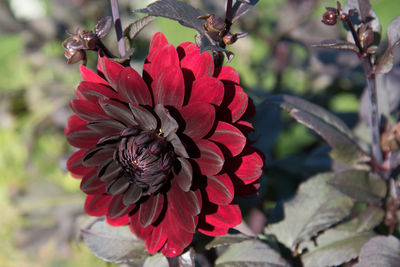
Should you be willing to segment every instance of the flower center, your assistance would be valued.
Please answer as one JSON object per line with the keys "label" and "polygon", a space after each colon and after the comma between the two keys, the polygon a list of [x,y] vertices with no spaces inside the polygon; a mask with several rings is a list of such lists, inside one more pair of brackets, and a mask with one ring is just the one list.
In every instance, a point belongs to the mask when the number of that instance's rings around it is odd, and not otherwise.
{"label": "flower center", "polygon": [[122,133],[122,138],[114,156],[116,161],[118,162],[128,178],[130,183],[133,183],[142,188],[144,194],[151,194],[159,190],[166,181],[170,172],[175,156],[171,146],[161,135],[152,131],[145,131],[134,128],[129,128]]}

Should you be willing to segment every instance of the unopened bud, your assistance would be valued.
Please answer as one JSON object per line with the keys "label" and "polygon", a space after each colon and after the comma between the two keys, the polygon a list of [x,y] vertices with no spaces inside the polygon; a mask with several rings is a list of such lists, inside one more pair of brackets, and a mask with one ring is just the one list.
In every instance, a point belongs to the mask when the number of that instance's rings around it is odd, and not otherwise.
{"label": "unopened bud", "polygon": [[360,42],[363,48],[365,48],[372,44],[374,39],[374,34],[371,28],[366,25],[367,24],[362,24],[359,31],[359,36]]}
{"label": "unopened bud", "polygon": [[324,24],[329,25],[335,25],[337,22],[337,13],[338,13],[336,9],[332,8],[327,8],[327,11],[323,14],[321,22],[322,21]]}

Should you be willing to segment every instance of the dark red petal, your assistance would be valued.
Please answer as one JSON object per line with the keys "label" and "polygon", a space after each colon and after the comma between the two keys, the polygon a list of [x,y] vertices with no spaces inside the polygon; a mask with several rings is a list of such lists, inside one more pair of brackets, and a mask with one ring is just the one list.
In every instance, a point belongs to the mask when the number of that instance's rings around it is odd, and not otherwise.
{"label": "dark red petal", "polygon": [[220,174],[222,175],[211,176],[207,176],[207,183],[206,190],[209,201],[219,205],[225,205],[229,204],[233,200],[234,194],[234,187],[232,182],[230,178],[227,174]]}
{"label": "dark red petal", "polygon": [[[116,181],[111,183],[107,188],[107,192],[112,195],[118,195],[124,193],[128,188],[130,184],[128,178],[124,176],[120,176]],[[121,201],[122,203],[122,198]]]}
{"label": "dark red petal", "polygon": [[197,102],[203,102],[218,105],[220,105],[223,99],[224,95],[224,86],[222,82],[217,79],[213,77],[201,77],[203,78],[196,79],[193,83],[190,95],[189,104]]}
{"label": "dark red petal", "polygon": [[171,116],[169,112],[164,106],[160,104],[156,106],[154,110],[160,119],[161,123],[161,127],[160,128],[164,136],[165,137],[169,135],[170,133],[174,133],[178,130],[179,126],[175,119]]}
{"label": "dark red petal", "polygon": [[132,113],[134,117],[141,129],[152,130],[156,129],[157,125],[157,121],[153,114],[145,108],[142,107],[133,103],[130,103],[129,105]]}
{"label": "dark red petal", "polygon": [[114,226],[121,226],[129,224],[129,214],[125,214],[124,216],[117,218],[113,218],[106,216],[106,220],[109,225]]}
{"label": "dark red petal", "polygon": [[126,67],[121,71],[119,81],[119,85],[117,89],[120,95],[121,95],[126,99],[128,103],[132,103],[152,106],[153,104],[152,98],[150,90],[147,85],[139,74],[132,68]]}
{"label": "dark red petal", "polygon": [[128,205],[136,203],[140,198],[142,194],[142,189],[138,186],[134,184],[131,184],[127,191],[126,191],[124,195],[123,202],[126,205]]}
{"label": "dark red petal", "polygon": [[86,126],[86,124],[87,122],[76,115],[71,115],[68,119],[65,127],[64,130],[65,135],[67,135],[75,131],[84,130],[88,130]]}
{"label": "dark red petal", "polygon": [[107,98],[118,99],[122,101],[121,97],[110,87],[105,85],[91,82],[82,81],[79,85],[77,91],[76,89],[76,94],[82,96],[80,97],[95,104],[97,104],[100,99]]}
{"label": "dark red petal", "polygon": [[172,241],[168,239],[161,251],[163,255],[167,256],[168,257],[175,257],[181,255],[185,247],[182,247]]}
{"label": "dark red petal", "polygon": [[137,125],[137,122],[136,122],[130,109],[125,105],[117,101],[112,100],[108,99],[102,99],[101,101],[100,99],[100,104],[104,111],[111,117],[123,123],[128,126],[132,126]]}
{"label": "dark red petal", "polygon": [[81,179],[80,189],[87,194],[95,195],[97,194],[101,194],[105,193],[106,185],[106,183],[102,182],[97,176],[97,168],[93,168]]}
{"label": "dark red petal", "polygon": [[114,120],[103,120],[99,121],[90,122],[87,124],[87,128],[91,129],[96,132],[102,135],[103,136],[114,135],[119,134],[122,130],[126,128],[126,126],[118,121]]}
{"label": "dark red petal", "polygon": [[92,147],[97,144],[97,142],[101,137],[99,134],[93,131],[88,129],[76,130],[70,126],[67,122],[67,127],[65,128],[70,128],[65,131],[71,131],[66,135],[67,140],[71,145],[79,148],[88,149]]}
{"label": "dark red petal", "polygon": [[176,245],[176,248],[180,248],[183,249],[189,245],[192,240],[193,236],[193,233],[187,232],[184,227],[183,229],[182,226],[182,222],[179,221],[180,218],[175,217],[176,213],[171,210],[168,208],[167,212],[166,217],[162,222],[162,226],[164,231],[165,231],[168,238],[166,245],[170,242],[171,242]]}
{"label": "dark red petal", "polygon": [[115,179],[119,176],[122,170],[118,163],[112,159],[110,159],[99,167],[98,170],[98,175],[99,179],[105,182],[110,182]]}
{"label": "dark red petal", "polygon": [[181,167],[180,171],[176,174],[175,173],[174,179],[176,179],[176,182],[181,189],[186,192],[189,191],[190,188],[192,184],[192,180],[193,172],[192,167],[189,161],[183,158],[179,157],[176,159],[179,160]]}
{"label": "dark red petal", "polygon": [[123,203],[122,198],[123,200],[123,196],[121,193],[120,195],[116,195],[112,196],[108,205],[107,216],[111,218],[118,218],[123,216],[129,213],[129,211],[133,209],[136,206],[134,205],[129,205],[125,206]]}
{"label": "dark red petal", "polygon": [[67,162],[67,168],[71,173],[72,176],[76,178],[80,178],[84,176],[91,168],[84,166],[82,162],[83,157],[86,152],[86,150],[80,149],[70,156],[70,157]]}
{"label": "dark red petal", "polygon": [[235,196],[237,196],[245,198],[254,198],[258,193],[258,189],[260,188],[260,184],[258,180],[250,184],[244,184],[241,180],[237,178],[233,178],[232,180],[234,185],[235,191]]}
{"label": "dark red petal", "polygon": [[223,66],[220,68],[218,68],[215,70],[214,77],[218,78],[220,80],[230,81],[237,84],[240,84],[240,81],[238,73],[235,70],[235,69],[229,66]]}
{"label": "dark red petal", "polygon": [[106,214],[107,212],[108,204],[111,198],[111,196],[109,195],[105,195],[101,194],[103,195],[88,195],[85,202],[84,209],[87,214],[93,216],[102,216]]}
{"label": "dark red petal", "polygon": [[210,141],[202,139],[196,142],[196,144],[200,151],[200,158],[194,159],[199,166],[201,171],[203,175],[214,175],[220,172],[224,164],[224,158],[222,153],[218,146]]}
{"label": "dark red petal", "polygon": [[118,85],[118,81],[120,73],[123,69],[124,67],[118,63],[114,62],[116,61],[111,60],[104,56],[99,56],[98,62],[100,69],[104,75],[106,79],[111,86],[112,88],[116,89]]}
{"label": "dark red petal", "polygon": [[207,135],[213,126],[215,121],[215,108],[211,105],[207,103],[194,103],[185,106],[179,111],[185,121],[186,125],[185,128],[184,133],[190,137],[194,140],[197,140]]}
{"label": "dark red petal", "polygon": [[153,54],[156,50],[161,49],[165,46],[168,45],[168,42],[166,38],[161,32],[157,32],[157,33],[153,35],[150,45],[149,49],[149,53],[147,59],[151,61],[152,58],[151,58]]}
{"label": "dark red petal", "polygon": [[207,76],[212,76],[214,72],[214,65],[212,57],[208,52],[203,52],[202,54],[198,53],[192,53],[185,55],[185,56],[181,61],[181,68],[183,69],[187,69],[191,71],[196,79]]}
{"label": "dark red petal", "polygon": [[189,42],[185,42],[181,44],[177,47],[177,51],[180,59],[181,61],[184,57],[193,53],[197,53],[198,54],[200,53],[200,49],[199,48],[196,44]]}
{"label": "dark red petal", "polygon": [[154,222],[158,217],[159,216],[164,204],[164,195],[160,194],[159,194],[152,196],[140,205],[139,214],[139,221],[142,227],[144,228],[148,226]]}
{"label": "dark red petal", "polygon": [[236,204],[232,204],[228,205],[218,205],[217,210],[215,213],[211,214],[206,214],[205,217],[205,222],[211,225],[218,227],[226,226],[227,227],[233,227],[239,224],[240,224],[241,220],[242,220],[241,213],[239,206]]}
{"label": "dark red petal", "polygon": [[214,226],[203,223],[200,227],[200,222],[199,225],[198,231],[206,235],[211,236],[222,236],[227,234],[229,229],[229,227],[219,226]]}
{"label": "dark red petal", "polygon": [[85,81],[102,84],[107,85],[109,84],[102,78],[97,74],[85,66],[84,65],[80,65],[80,70],[81,76],[83,81]]}
{"label": "dark red petal", "polygon": [[209,139],[222,145],[231,152],[232,156],[235,156],[241,153],[246,144],[246,138],[237,128],[230,124],[222,121],[219,121],[216,129],[213,134]]}
{"label": "dark red petal", "polygon": [[246,136],[248,136],[249,133],[254,132],[254,128],[250,122],[240,120],[235,123],[235,126]]}
{"label": "dark red petal", "polygon": [[83,159],[83,164],[86,166],[90,167],[102,165],[104,163],[113,158],[114,150],[114,148],[112,148],[94,147],[86,152]]}
{"label": "dark red petal", "polygon": [[108,119],[108,117],[105,113],[101,108],[101,107],[88,101],[82,100],[71,100],[70,105],[71,108],[78,116],[87,121],[103,120]]}
{"label": "dark red petal", "polygon": [[179,108],[183,105],[185,88],[183,76],[182,72],[180,68],[175,66],[171,66],[165,69],[157,76],[153,86],[153,91],[154,95],[155,105],[160,104],[167,106],[173,106]]}
{"label": "dark red petal", "polygon": [[150,236],[145,240],[145,244],[147,249],[151,254],[155,253],[161,249],[165,243],[167,239],[167,235],[165,233],[162,229],[161,224],[156,227],[153,230]]}
{"label": "dark red petal", "polygon": [[235,122],[241,118],[247,109],[249,100],[247,95],[240,86],[235,85],[231,84],[232,85],[225,85],[225,91],[234,91],[234,95],[233,100],[229,103],[228,107],[231,112],[232,122]]}
{"label": "dark red petal", "polygon": [[189,158],[189,156],[187,152],[185,147],[180,139],[175,133],[170,133],[166,138],[167,141],[171,143],[174,149],[174,152],[178,155],[185,158]]}
{"label": "dark red petal", "polygon": [[146,240],[151,234],[154,228],[154,226],[150,225],[148,227],[144,228],[140,225],[139,220],[139,212],[135,212],[130,218],[130,226],[133,233],[143,240]]}
{"label": "dark red petal", "polygon": [[225,168],[228,172],[233,171],[236,176],[240,179],[246,184],[250,184],[256,180],[260,177],[262,173],[263,163],[262,159],[256,150],[249,146],[246,146],[242,154],[235,158],[227,162],[226,168]]}
{"label": "dark red petal", "polygon": [[171,67],[179,67],[179,60],[178,55],[174,46],[168,44],[161,48],[156,49],[148,59],[150,62],[150,64],[145,64],[143,67],[144,71],[146,71],[152,78],[154,82],[160,74],[166,69],[170,68]]}

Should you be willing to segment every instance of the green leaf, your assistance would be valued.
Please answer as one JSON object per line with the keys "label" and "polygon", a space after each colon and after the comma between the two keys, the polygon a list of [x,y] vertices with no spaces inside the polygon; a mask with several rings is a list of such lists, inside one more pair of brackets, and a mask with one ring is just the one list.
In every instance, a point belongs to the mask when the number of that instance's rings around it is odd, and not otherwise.
{"label": "green leaf", "polygon": [[153,255],[148,257],[147,257],[143,265],[143,267],[151,267],[155,266],[160,267],[169,267],[168,259],[162,254],[161,253],[157,253]]}
{"label": "green leaf", "polygon": [[270,247],[266,244],[260,241],[256,240],[248,240],[243,242],[234,244],[229,246],[227,250],[219,257],[217,259],[215,263],[217,267],[229,266],[230,267],[255,266],[274,267],[278,267],[289,266],[289,264],[283,259],[279,253]]}
{"label": "green leaf", "polygon": [[299,189],[294,199],[284,204],[284,211],[285,213],[284,220],[276,224],[270,225],[265,229],[266,233],[275,234],[279,241],[289,248],[293,248],[298,244],[309,239],[321,231],[342,220],[348,216],[353,206],[353,200],[338,191],[326,183],[335,177],[335,173],[325,173],[317,175],[300,185]]}
{"label": "green leaf", "polygon": [[124,31],[124,36],[126,36],[131,40],[135,39],[136,36],[140,33],[142,29],[152,22],[155,18],[156,17],[152,16],[149,15],[135,21],[127,26]]}
{"label": "green leaf", "polygon": [[245,235],[238,233],[240,234],[227,234],[223,236],[220,236],[216,237],[209,243],[204,247],[207,249],[209,249],[221,246],[225,246],[228,245],[242,242],[246,240],[253,239],[250,237]]}
{"label": "green leaf", "polygon": [[395,267],[399,266],[400,260],[400,240],[392,236],[379,236],[371,239],[362,247],[360,252],[359,259],[359,263],[354,266],[356,267]]}
{"label": "green leaf", "polygon": [[148,256],[145,245],[142,240],[139,239],[130,231],[128,226],[124,227],[113,227],[108,225],[102,217],[101,219],[97,220],[87,228],[81,230],[84,242],[95,255],[105,261],[118,263],[131,261],[135,259],[142,259]]}
{"label": "green leaf", "polygon": [[336,178],[329,181],[330,186],[331,185],[344,194],[358,201],[365,202],[376,202],[381,200],[385,197],[387,189],[386,184],[380,176],[374,173],[366,171],[356,170],[349,170],[337,174]]}
{"label": "green leaf", "polygon": [[321,107],[298,97],[286,95],[276,95],[266,99],[264,104],[274,104],[279,106],[289,112],[290,116],[314,131],[322,137],[332,148],[330,155],[335,161],[353,165],[358,165],[369,160],[370,158],[358,145],[350,129],[346,126],[344,122],[330,112]]}
{"label": "green leaf", "polygon": [[376,235],[372,229],[381,222],[384,216],[384,211],[379,208],[370,206],[355,218],[334,228],[328,230],[317,237],[316,241],[317,247],[308,247],[309,252],[302,255],[302,260],[305,266],[335,266],[351,260],[357,257],[362,246],[371,238]]}

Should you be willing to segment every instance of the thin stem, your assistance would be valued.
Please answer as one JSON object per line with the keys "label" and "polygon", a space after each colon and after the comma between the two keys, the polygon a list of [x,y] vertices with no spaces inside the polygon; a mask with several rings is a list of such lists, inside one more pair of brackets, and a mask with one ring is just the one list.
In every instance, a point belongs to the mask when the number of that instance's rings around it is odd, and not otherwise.
{"label": "thin stem", "polygon": [[226,22],[228,27],[230,27],[232,23],[232,10],[233,0],[227,0],[227,4],[226,13],[225,22]]}
{"label": "thin stem", "polygon": [[119,53],[121,57],[124,57],[126,53],[125,44],[123,38],[122,29],[119,12],[118,1],[119,0],[111,0],[111,4],[113,20],[115,27],[116,34],[118,43],[118,47]]}
{"label": "thin stem", "polygon": [[355,43],[359,50],[360,55],[363,55],[364,53],[363,48],[360,41],[355,29],[350,19],[351,18],[346,18],[345,21],[351,32],[354,40],[355,40]]}

